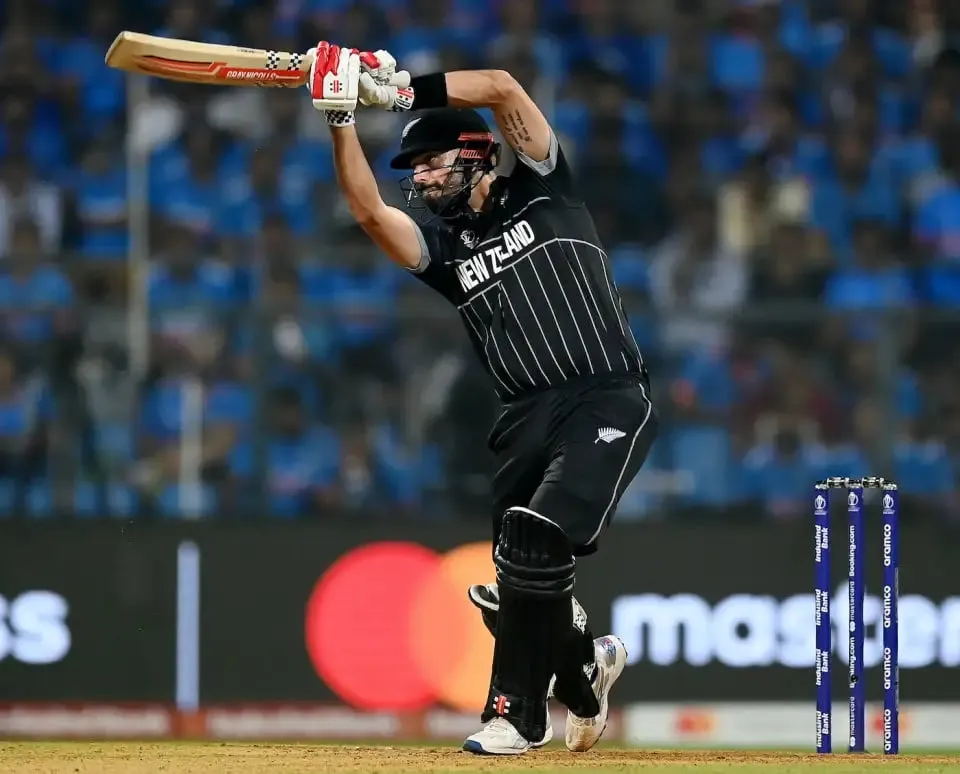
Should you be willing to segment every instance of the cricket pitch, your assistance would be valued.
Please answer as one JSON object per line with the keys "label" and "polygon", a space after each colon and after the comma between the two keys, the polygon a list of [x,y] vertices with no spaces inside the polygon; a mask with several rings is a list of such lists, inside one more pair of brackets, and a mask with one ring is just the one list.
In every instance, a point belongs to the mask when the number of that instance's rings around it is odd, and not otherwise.
{"label": "cricket pitch", "polygon": [[693,772],[700,774],[772,771],[788,774],[823,769],[835,774],[861,772],[876,768],[888,772],[945,772],[958,770],[960,757],[945,755],[857,755],[818,756],[814,754],[752,751],[667,751],[614,748],[601,746],[585,754],[573,754],[555,747],[539,750],[519,758],[487,758],[461,752],[455,747],[427,746],[283,744],[257,744],[206,742],[189,743],[117,742],[0,742],[0,774],[219,774],[224,771],[233,774],[381,774],[496,771],[502,774],[517,774],[531,771],[562,774],[578,770],[607,770],[624,774],[662,769],[672,773]]}

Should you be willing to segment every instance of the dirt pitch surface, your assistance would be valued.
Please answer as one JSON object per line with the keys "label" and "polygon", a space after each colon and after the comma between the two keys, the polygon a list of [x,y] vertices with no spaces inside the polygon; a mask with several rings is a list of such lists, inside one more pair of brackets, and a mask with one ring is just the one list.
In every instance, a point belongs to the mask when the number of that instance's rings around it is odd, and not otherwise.
{"label": "dirt pitch surface", "polygon": [[659,770],[702,774],[744,772],[808,772],[823,770],[838,774],[881,769],[885,772],[960,772],[960,758],[941,755],[919,756],[839,755],[825,756],[797,753],[728,751],[724,752],[631,750],[602,747],[585,754],[574,755],[560,748],[543,749],[519,758],[486,758],[460,752],[456,747],[378,746],[285,744],[92,742],[88,743],[0,742],[0,774],[268,774],[382,774],[452,772],[500,772],[504,774],[592,771],[608,771],[623,774]]}

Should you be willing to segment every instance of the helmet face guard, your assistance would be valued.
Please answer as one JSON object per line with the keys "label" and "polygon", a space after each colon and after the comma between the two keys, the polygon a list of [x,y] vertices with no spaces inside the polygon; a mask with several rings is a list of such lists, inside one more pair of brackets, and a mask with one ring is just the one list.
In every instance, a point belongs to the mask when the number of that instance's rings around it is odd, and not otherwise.
{"label": "helmet face guard", "polygon": [[495,157],[499,148],[491,132],[481,133],[464,132],[459,135],[457,146],[449,149],[458,151],[452,163],[434,169],[447,169],[448,173],[438,195],[427,195],[432,188],[416,181],[414,172],[402,179],[400,185],[407,207],[420,222],[436,219],[451,221],[476,214],[469,205],[470,196],[484,175],[493,170]]}

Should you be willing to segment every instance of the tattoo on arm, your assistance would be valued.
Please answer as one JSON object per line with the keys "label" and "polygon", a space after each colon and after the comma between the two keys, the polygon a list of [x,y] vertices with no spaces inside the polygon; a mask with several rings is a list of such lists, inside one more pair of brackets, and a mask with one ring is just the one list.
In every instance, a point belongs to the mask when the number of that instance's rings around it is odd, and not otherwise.
{"label": "tattoo on arm", "polygon": [[524,143],[528,143],[532,142],[532,138],[525,124],[522,113],[518,111],[504,115],[503,124],[505,133],[510,144],[520,153],[524,153]]}

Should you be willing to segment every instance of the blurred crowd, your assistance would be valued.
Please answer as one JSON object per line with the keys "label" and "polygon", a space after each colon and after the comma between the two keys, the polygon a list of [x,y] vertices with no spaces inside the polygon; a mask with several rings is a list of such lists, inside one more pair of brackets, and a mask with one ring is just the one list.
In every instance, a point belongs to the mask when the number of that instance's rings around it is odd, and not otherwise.
{"label": "blurred crowd", "polygon": [[[654,379],[664,427],[645,470],[623,499],[620,519],[735,511],[785,518],[806,515],[812,481],[826,475],[887,475],[930,516],[949,518],[960,510],[960,268],[960,0],[156,0],[3,0],[0,77],[0,516],[192,516],[318,518],[341,512],[438,519],[485,513],[490,460],[483,441],[498,407],[455,322],[455,314],[369,246],[337,195],[324,123],[301,93],[283,89],[223,89],[132,79],[103,65],[104,53],[119,29],[300,52],[324,38],[370,49],[387,48],[412,72],[489,67],[508,69],[533,94],[555,126],[604,237]],[[357,125],[388,200],[400,202],[396,176],[387,166],[404,118],[371,110]]]}

